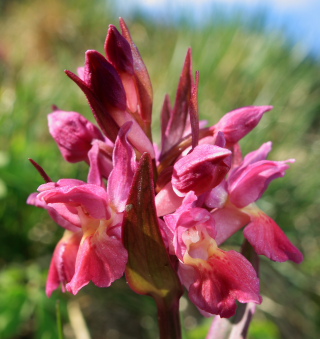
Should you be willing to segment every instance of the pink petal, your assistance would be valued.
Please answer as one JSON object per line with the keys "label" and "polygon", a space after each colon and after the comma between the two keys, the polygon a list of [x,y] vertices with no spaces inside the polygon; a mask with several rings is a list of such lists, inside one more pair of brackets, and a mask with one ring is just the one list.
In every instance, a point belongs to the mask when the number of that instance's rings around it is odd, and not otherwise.
{"label": "pink petal", "polygon": [[240,175],[237,175],[235,171],[229,179],[229,185],[230,199],[233,204],[240,208],[242,208],[259,199],[267,189],[270,182],[275,179],[284,176],[286,171],[289,167],[288,163],[294,162],[293,158],[288,160],[279,162],[275,161],[262,160],[248,165],[245,169],[242,170]]}
{"label": "pink petal", "polygon": [[130,45],[126,39],[122,36],[114,25],[110,25],[109,28],[104,48],[108,59],[118,72],[124,72],[133,75],[134,72],[133,67],[133,59],[131,51]]}
{"label": "pink petal", "polygon": [[200,145],[194,148],[192,152],[179,160],[175,164],[172,179],[172,186],[177,195],[184,196],[190,191],[194,191],[196,195],[200,195],[218,185],[224,178],[230,167],[230,161],[227,159],[231,153],[229,150],[212,145],[204,145]]}
{"label": "pink petal", "polygon": [[73,217],[77,216],[77,212],[76,207],[81,206],[91,217],[98,219],[110,219],[110,212],[108,208],[108,197],[106,191],[100,186],[89,184],[83,184],[85,185],[73,186],[67,186],[59,187],[44,191],[38,195],[39,199],[43,200],[53,208],[67,220],[71,221]]}
{"label": "pink petal", "polygon": [[127,253],[123,245],[121,240],[114,237],[110,237],[107,233],[105,228],[102,227],[102,229],[87,237],[83,237],[77,256],[75,267],[75,273],[72,279],[66,286],[67,290],[74,294],[78,293],[80,289],[86,285],[91,281],[98,287],[109,287],[112,283],[123,275],[127,260]]}
{"label": "pink petal", "polygon": [[246,171],[247,166],[257,162],[259,161],[266,160],[268,155],[270,152],[272,148],[272,144],[271,142],[267,142],[262,145],[258,150],[251,152],[246,155],[242,161],[242,154],[241,149],[239,143],[238,143],[234,145],[233,154],[233,167],[231,171],[229,173],[229,181],[233,181],[237,180],[244,171]]}
{"label": "pink petal", "polygon": [[260,210],[257,211],[251,214],[251,222],[244,230],[244,234],[250,243],[254,248],[257,254],[266,256],[272,260],[279,262],[283,262],[290,260],[296,263],[301,263],[303,260],[303,255],[291,242],[281,228],[277,225],[275,221]]}
{"label": "pink petal", "polygon": [[56,290],[61,284],[63,292],[65,292],[65,285],[70,282],[73,276],[75,271],[75,267],[76,257],[82,236],[82,232],[80,231],[76,233],[65,232],[64,236],[58,243],[55,249],[51,262],[46,286],[46,292],[49,298],[51,296],[53,291]]}
{"label": "pink petal", "polygon": [[109,175],[113,168],[112,160],[110,156],[104,152],[101,148],[101,143],[96,140],[92,143],[92,146],[88,153],[89,163],[90,167],[89,168],[88,178],[87,180],[89,184],[93,184],[104,187],[103,177],[104,178],[108,179]]}
{"label": "pink petal", "polygon": [[115,145],[113,156],[113,163],[114,167],[110,175],[107,189],[109,197],[112,202],[117,208],[118,211],[124,211],[126,203],[128,197],[136,167],[135,154],[134,150],[129,142],[128,143],[127,136],[129,131],[133,123],[128,122],[122,126],[119,132]]}
{"label": "pink petal", "polygon": [[116,123],[111,115],[109,110],[101,103],[99,98],[95,94],[94,92],[84,80],[90,77],[89,71],[86,67],[83,73],[84,79],[80,78],[73,73],[67,70],[65,72],[69,78],[75,82],[79,87],[83,91],[87,98],[95,118],[104,134],[113,142],[115,141],[119,128],[119,127]]}
{"label": "pink petal", "polygon": [[[182,261],[185,253],[187,249],[187,244],[194,241],[194,238],[202,237],[203,229],[206,234],[212,238],[216,238],[216,233],[215,222],[213,216],[206,209],[202,208],[192,207],[194,208],[188,208],[179,215],[177,210],[179,217],[176,221],[175,230],[175,235],[173,241],[173,245],[175,249],[176,256]],[[207,256],[207,248],[201,248],[197,249],[198,253],[197,257],[201,257],[200,253],[205,252],[203,256]]]}
{"label": "pink petal", "polygon": [[250,132],[253,128],[257,126],[263,115],[265,113],[273,108],[272,106],[249,106],[241,108],[232,111],[223,116],[219,122],[215,126],[211,127],[216,131],[221,131],[223,132],[228,143],[233,144],[237,142]]}
{"label": "pink petal", "polygon": [[177,195],[174,191],[172,187],[172,183],[170,182],[162,188],[160,192],[156,195],[155,200],[157,215],[159,217],[173,212],[181,205],[183,198]]}
{"label": "pink petal", "polygon": [[228,193],[226,187],[226,182],[224,179],[221,183],[211,190],[205,194],[205,205],[211,209],[216,208],[222,208],[225,204],[227,200],[228,196]]}
{"label": "pink petal", "polygon": [[194,280],[191,284],[188,276],[188,272],[178,270],[183,283],[185,281],[189,283],[189,298],[197,307],[206,312],[213,314],[217,314],[221,317],[230,317],[234,315],[237,307],[236,300],[242,303],[254,302],[255,303],[261,303],[262,299],[259,292],[260,288],[259,281],[255,270],[247,259],[237,252],[232,250],[227,252],[217,249],[215,254],[210,256],[210,258],[206,261],[197,260],[197,264],[192,265],[195,271],[191,273]]}
{"label": "pink petal", "polygon": [[86,161],[88,158],[87,154],[91,148],[91,144],[94,139],[104,140],[104,139],[99,129],[89,121],[77,112],[68,112],[58,110],[48,115],[49,131],[57,143],[63,156],[67,161],[71,162]]}
{"label": "pink petal", "polygon": [[88,50],[86,53],[86,61],[85,68],[87,76],[84,80],[89,88],[90,88],[103,107],[107,109],[112,115],[112,110],[125,111],[126,109],[126,94],[121,80],[115,68],[107,61],[105,57],[95,50]]}
{"label": "pink petal", "polygon": [[213,211],[212,214],[215,221],[215,225],[217,233],[215,239],[218,245],[222,244],[224,242],[239,230],[250,222],[250,218],[247,214],[242,212],[230,203],[223,207],[224,208],[219,208]]}

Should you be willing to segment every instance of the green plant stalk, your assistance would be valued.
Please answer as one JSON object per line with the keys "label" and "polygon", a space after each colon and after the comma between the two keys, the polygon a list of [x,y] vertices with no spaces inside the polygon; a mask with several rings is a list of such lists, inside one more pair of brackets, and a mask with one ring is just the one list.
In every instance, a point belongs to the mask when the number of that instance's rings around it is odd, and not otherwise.
{"label": "green plant stalk", "polygon": [[156,301],[158,312],[158,320],[160,336],[160,339],[182,339],[180,321],[179,302],[180,296],[174,299],[172,298],[165,297],[161,299],[155,299]]}
{"label": "green plant stalk", "polygon": [[60,339],[64,339],[63,330],[61,315],[60,302],[60,300],[57,300],[56,303],[56,312],[57,322],[58,338]]}

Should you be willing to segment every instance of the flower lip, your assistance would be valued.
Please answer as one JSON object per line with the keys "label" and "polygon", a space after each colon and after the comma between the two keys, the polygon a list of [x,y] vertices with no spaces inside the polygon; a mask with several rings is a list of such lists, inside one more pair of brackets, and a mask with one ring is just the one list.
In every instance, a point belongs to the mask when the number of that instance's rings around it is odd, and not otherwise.
{"label": "flower lip", "polygon": [[194,191],[197,196],[217,186],[223,179],[230,168],[230,162],[227,158],[231,155],[231,151],[227,149],[212,145],[206,144],[195,147],[193,151],[175,163],[172,179],[172,185],[175,192],[178,196],[185,196],[190,191]]}

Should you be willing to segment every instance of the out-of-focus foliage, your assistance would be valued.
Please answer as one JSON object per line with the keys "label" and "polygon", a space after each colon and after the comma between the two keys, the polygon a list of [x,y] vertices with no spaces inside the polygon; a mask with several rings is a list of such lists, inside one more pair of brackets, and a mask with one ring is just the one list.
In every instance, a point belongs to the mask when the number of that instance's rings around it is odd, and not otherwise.
{"label": "out-of-focus foliage", "polygon": [[[0,80],[0,214],[1,219],[0,274],[0,338],[56,338],[55,301],[60,298],[66,339],[76,338],[76,329],[81,327],[83,314],[90,329],[92,338],[154,338],[156,331],[155,308],[150,299],[138,296],[129,290],[123,280],[116,282],[113,287],[102,290],[89,285],[75,297],[57,292],[48,300],[44,293],[44,285],[51,254],[63,231],[49,219],[45,211],[24,204],[27,198],[43,181],[28,161],[29,156],[40,163],[54,180],[64,177],[86,179],[86,166],[82,164],[67,164],[62,158],[47,129],[46,117],[53,103],[62,109],[78,111],[92,120],[90,109],[82,93],[63,73],[63,69],[74,70],[84,62],[84,50],[95,49],[101,52],[109,23],[117,24],[117,16],[104,1],[68,0],[1,1]],[[297,158],[286,177],[273,182],[261,203],[261,207],[279,223],[293,241],[306,255],[302,265],[272,263],[263,259],[261,263],[262,293],[265,297],[250,331],[250,338],[315,338],[319,332],[320,298],[320,260],[319,195],[320,177],[318,172],[320,148],[319,128],[320,124],[320,63],[302,52],[298,46],[289,46],[280,33],[264,33],[258,19],[249,26],[242,26],[239,21],[226,21],[213,17],[212,24],[199,28],[190,27],[186,22],[179,26],[156,25],[139,16],[127,23],[149,70],[154,87],[154,126],[159,136],[159,114],[165,93],[169,93],[173,99],[186,51],[189,46],[193,47],[194,68],[200,71],[199,103],[201,116],[212,124],[228,111],[246,105],[274,105],[275,109],[266,114],[259,126],[242,143],[244,152],[252,151],[271,139],[275,145],[270,158],[277,160]],[[183,321],[185,326],[185,338],[203,338],[211,322],[202,319],[194,308],[184,299]]]}

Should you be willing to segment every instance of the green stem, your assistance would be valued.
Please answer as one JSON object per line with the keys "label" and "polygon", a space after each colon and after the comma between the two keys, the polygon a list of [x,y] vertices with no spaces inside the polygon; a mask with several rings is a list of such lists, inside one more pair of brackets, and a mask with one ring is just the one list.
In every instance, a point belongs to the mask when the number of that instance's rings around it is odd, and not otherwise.
{"label": "green stem", "polygon": [[58,337],[60,339],[64,339],[63,330],[61,315],[60,304],[60,300],[57,300],[56,303],[56,313],[57,321]]}
{"label": "green stem", "polygon": [[180,318],[179,307],[179,300],[180,296],[174,299],[170,298],[156,299],[157,306],[158,310],[158,319],[160,335],[160,339],[182,339],[181,332]]}

